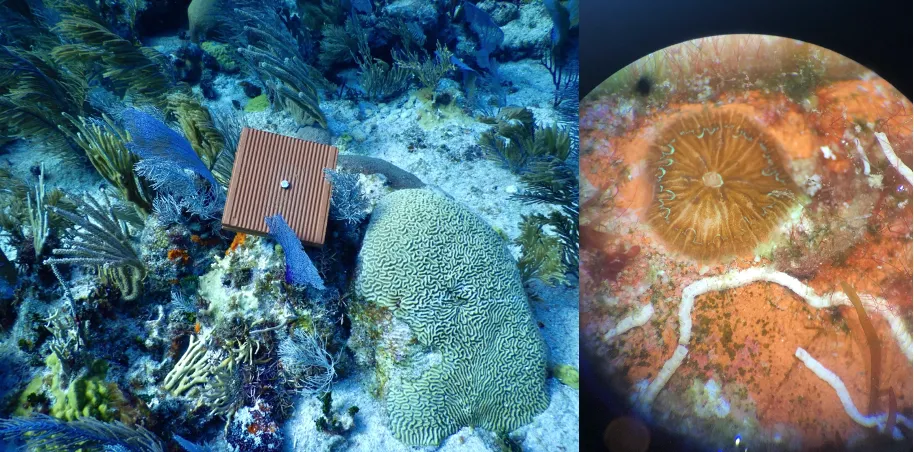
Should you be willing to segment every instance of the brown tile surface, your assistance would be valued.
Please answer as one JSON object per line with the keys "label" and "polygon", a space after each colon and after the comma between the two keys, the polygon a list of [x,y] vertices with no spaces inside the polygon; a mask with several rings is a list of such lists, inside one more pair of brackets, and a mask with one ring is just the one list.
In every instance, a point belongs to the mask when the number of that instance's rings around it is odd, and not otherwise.
{"label": "brown tile surface", "polygon": [[[329,212],[331,187],[322,174],[324,168],[336,169],[338,150],[334,147],[254,129],[244,128],[239,141],[222,221],[225,228],[251,234],[266,235],[268,231],[264,218],[280,213],[301,240],[312,246],[321,246],[324,242]],[[289,188],[283,189],[280,184],[284,180],[289,181]]]}

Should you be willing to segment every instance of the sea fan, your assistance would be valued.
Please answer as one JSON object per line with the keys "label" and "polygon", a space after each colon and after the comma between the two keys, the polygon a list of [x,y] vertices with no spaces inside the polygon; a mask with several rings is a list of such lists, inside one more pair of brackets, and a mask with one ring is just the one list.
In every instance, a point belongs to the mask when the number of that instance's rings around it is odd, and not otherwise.
{"label": "sea fan", "polygon": [[487,69],[492,72],[496,72],[496,66],[493,64],[494,60],[490,56],[501,44],[504,38],[504,33],[501,29],[494,21],[490,15],[473,4],[466,1],[462,4],[471,29],[476,33],[480,43],[476,53],[477,63],[479,67]]}
{"label": "sea fan", "polygon": [[213,185],[217,185],[216,179],[194,150],[188,140],[159,120],[150,114],[134,109],[127,109],[122,114],[122,119],[132,139],[128,148],[144,160],[151,159],[168,161],[181,168],[190,170],[209,181]]}
{"label": "sea fan", "polygon": [[309,285],[319,290],[324,290],[325,286],[316,268],[304,250],[300,241],[293,230],[288,225],[280,213],[273,216],[264,218],[269,229],[269,235],[282,246],[285,255],[286,265],[285,279],[288,283],[300,286]]}
{"label": "sea fan", "polygon": [[[152,183],[152,187],[159,195],[153,202],[153,208],[164,223],[181,223],[185,211],[203,220],[211,220],[219,218],[225,201],[224,192],[213,174],[196,153],[189,142],[178,133],[151,115],[134,109],[123,111],[122,118],[132,139],[127,148],[142,159],[135,166],[136,173]],[[205,181],[198,180],[194,175],[198,176]]]}
{"label": "sea fan", "polygon": [[22,418],[0,419],[0,436],[8,440],[25,440],[32,450],[75,450],[81,448],[105,448],[114,447],[114,450],[124,450],[132,452],[165,452],[160,439],[142,427],[131,427],[119,422],[108,423],[92,418],[81,418],[75,421],[67,422],[45,415],[39,414],[32,417]]}

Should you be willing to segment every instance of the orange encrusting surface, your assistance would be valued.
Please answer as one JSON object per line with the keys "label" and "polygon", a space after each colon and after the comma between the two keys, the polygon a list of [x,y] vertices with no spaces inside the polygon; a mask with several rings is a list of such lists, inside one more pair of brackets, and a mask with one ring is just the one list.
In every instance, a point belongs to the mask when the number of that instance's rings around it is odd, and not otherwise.
{"label": "orange encrusting surface", "polygon": [[[853,307],[843,307],[833,310],[816,310],[808,307],[802,299],[787,289],[773,283],[754,283],[740,288],[698,296],[692,314],[693,330],[688,357],[661,393],[656,404],[673,394],[683,394],[695,379],[721,381],[727,387],[745,387],[761,426],[768,429],[783,424],[798,429],[802,435],[804,448],[834,440],[836,430],[844,440],[864,430],[848,417],[833,389],[804,366],[793,354],[801,346],[844,381],[858,409],[865,414],[869,396],[869,356],[868,345]],[[887,299],[888,308],[907,319],[911,317],[910,286],[901,291],[889,291],[892,281],[910,277],[911,243],[901,235],[868,235],[850,250],[846,262],[822,265],[808,284],[819,294],[840,291],[839,281],[850,282],[862,296],[873,295]],[[634,382],[653,378],[671,355],[678,339],[678,306],[684,287],[701,278],[685,265],[665,269],[673,283],[665,285],[654,282],[652,289],[625,303],[637,306],[653,301],[656,312],[650,323],[625,333],[623,349],[612,367],[629,369],[625,376],[629,386]],[[874,314],[869,317],[879,334],[883,358],[880,388],[893,388],[898,408],[909,411],[914,397],[910,376],[914,369],[899,348],[886,322],[881,316]],[[641,234],[630,237],[629,243],[637,243],[641,252],[610,285],[610,292],[622,297],[632,287],[644,282],[658,247]],[[710,267],[708,274],[718,274],[755,265],[771,265],[766,259],[754,264],[745,259],[736,263]],[[582,315],[582,331],[602,330],[599,312]],[[740,397],[727,394],[737,414]],[[879,398],[882,412],[888,408],[887,394]],[[611,317],[619,318],[626,313],[615,311]]]}
{"label": "orange encrusting surface", "polygon": [[168,259],[175,262],[187,263],[189,259],[189,256],[186,250],[180,249],[170,249],[167,254]]}
{"label": "orange encrusting surface", "polygon": [[[743,287],[699,296],[692,311],[693,330],[688,357],[667,384],[655,403],[685,393],[696,378],[703,382],[711,378],[722,383],[737,417],[749,407],[762,427],[772,429],[781,424],[790,426],[801,434],[804,447],[813,447],[834,439],[836,430],[843,439],[864,431],[845,412],[835,391],[803,365],[793,354],[801,346],[844,381],[858,409],[865,414],[869,396],[869,354],[867,342],[853,308],[843,307],[833,310],[816,310],[808,307],[802,299],[787,289],[772,283],[754,283]],[[678,301],[682,298],[681,287],[662,289],[655,299],[669,299],[672,303],[653,304],[658,311],[648,324],[625,334],[621,361],[613,362],[615,368],[627,368],[626,379],[629,385],[643,379],[653,379],[672,353],[678,338]],[[910,376],[914,369],[899,348],[884,319],[876,314],[869,317],[879,334],[883,357],[880,387],[894,389],[897,407],[910,410],[913,395]],[[855,283],[860,293],[873,293],[878,282],[860,280]],[[587,330],[600,323],[599,315],[582,316],[582,330]],[[634,268],[619,277],[620,285],[632,284],[628,273],[644,274]],[[826,268],[815,281],[838,276]],[[748,397],[732,394],[732,388],[745,387]],[[649,290],[636,304],[647,303],[653,297]],[[882,412],[889,406],[884,393],[879,399]],[[830,282],[831,290],[816,283],[818,294],[835,289]]]}
{"label": "orange encrusting surface", "polygon": [[[753,118],[767,126],[766,131],[781,144],[789,161],[815,157],[822,145],[836,146],[848,128],[853,128],[856,122],[879,124],[876,130],[886,133],[902,160],[911,165],[912,118],[910,102],[891,96],[892,87],[883,80],[838,82],[821,88],[816,92],[818,106],[812,111],[806,111],[782,94],[768,94],[758,91],[748,91],[735,103],[718,107],[723,111],[734,111]],[[588,138],[605,140],[613,152],[611,157],[621,159],[624,164],[632,168],[644,168],[650,145],[660,127],[679,114],[701,111],[708,104],[674,104],[665,107],[662,111],[650,111],[634,123],[636,127],[632,134],[617,137],[597,130],[587,131]],[[598,166],[611,155],[607,152],[596,152],[581,156],[582,176],[595,186],[604,186],[618,181],[606,179],[613,174],[589,172],[587,168]],[[646,201],[640,184],[635,180],[622,185],[636,185],[630,188],[621,187],[618,206],[643,207],[650,199],[649,193]],[[839,170],[849,169],[849,161],[831,164],[843,166]],[[878,147],[872,146],[872,153],[878,152]]]}
{"label": "orange encrusting surface", "polygon": [[[693,407],[681,407],[683,397],[695,379],[720,381],[733,407],[732,416],[753,416],[766,429],[785,424],[801,434],[803,448],[815,447],[840,437],[843,441],[866,432],[847,415],[834,390],[793,356],[799,346],[842,379],[858,409],[866,416],[869,397],[869,348],[853,307],[824,310],[811,309],[794,293],[773,283],[754,283],[744,287],[698,297],[691,317],[694,323],[688,356],[655,400],[655,407],[691,411]],[[602,357],[610,369],[624,369],[625,391],[631,393],[635,382],[654,379],[677,345],[679,331],[678,310],[683,288],[697,280],[735,269],[776,264],[763,257],[756,263],[749,257],[707,267],[699,275],[695,261],[669,251],[642,221],[653,199],[653,177],[647,164],[650,145],[663,125],[678,115],[702,110],[708,104],[682,103],[642,113],[627,123],[627,131],[586,129],[581,144],[600,143],[581,155],[581,176],[594,186],[612,193],[610,208],[603,212],[590,212],[582,207],[582,224],[588,224],[586,218],[600,219],[591,225],[606,234],[609,242],[601,251],[617,250],[628,259],[613,280],[585,284],[599,266],[582,244],[582,333],[593,337],[581,339],[600,343],[595,350],[612,350]],[[810,105],[803,107],[783,95],[752,91],[735,94],[734,103],[717,107],[755,118],[781,145],[788,168],[804,165],[823,177],[825,187],[812,203],[841,205],[854,182],[864,177],[853,137],[857,136],[875,172],[883,175],[885,188],[866,188],[880,195],[866,226],[864,236],[838,259],[821,264],[805,282],[819,294],[841,291],[839,283],[846,280],[860,293],[886,298],[887,308],[907,319],[911,319],[911,203],[897,207],[905,197],[890,194],[896,184],[908,185],[886,161],[867,124],[887,135],[895,151],[909,167],[912,159],[912,105],[881,79],[836,82],[816,89]],[[882,343],[881,411],[889,409],[888,388],[892,389],[898,409],[909,416],[912,408],[912,364],[899,348],[883,317],[870,315]],[[649,322],[607,343],[598,337],[615,321],[650,301],[656,312]],[[614,304],[588,300],[598,292],[616,297]],[[827,145],[837,158],[827,160],[819,149]],[[735,387],[745,387],[747,398],[731,392]],[[729,102],[722,96],[711,101]]]}
{"label": "orange encrusting surface", "polygon": [[235,235],[229,247],[226,249],[225,254],[227,256],[234,252],[237,248],[245,243],[247,236],[248,235],[244,233],[239,232],[235,234]]}
{"label": "orange encrusting surface", "polygon": [[[903,140],[910,144],[912,121],[910,102],[890,96],[894,89],[881,78],[867,81],[847,81],[837,82],[824,87],[817,91],[820,114],[811,117],[817,130],[830,137],[841,138],[846,128],[857,123],[880,123],[879,130],[887,134],[896,149],[906,149],[910,147],[904,141],[895,146],[894,141]],[[906,164],[911,165],[910,158]]]}

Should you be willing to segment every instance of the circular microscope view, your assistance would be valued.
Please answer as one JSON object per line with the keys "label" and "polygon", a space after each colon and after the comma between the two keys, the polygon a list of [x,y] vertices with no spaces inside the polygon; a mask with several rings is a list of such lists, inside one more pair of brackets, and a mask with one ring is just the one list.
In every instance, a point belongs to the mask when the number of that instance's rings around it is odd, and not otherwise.
{"label": "circular microscope view", "polygon": [[625,421],[680,435],[704,450],[887,450],[911,443],[912,377],[912,103],[878,75],[835,52],[791,39],[754,35],[729,35],[684,42],[646,56],[605,80],[581,103],[581,349],[607,392],[630,403],[633,413]]}

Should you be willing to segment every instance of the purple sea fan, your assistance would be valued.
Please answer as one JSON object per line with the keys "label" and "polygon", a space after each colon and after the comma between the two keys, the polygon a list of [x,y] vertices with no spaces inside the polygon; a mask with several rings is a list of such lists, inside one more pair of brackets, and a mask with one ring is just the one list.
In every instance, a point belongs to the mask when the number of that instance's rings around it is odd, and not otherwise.
{"label": "purple sea fan", "polygon": [[270,236],[282,246],[285,255],[286,267],[285,276],[286,282],[299,286],[309,285],[319,290],[324,290],[325,286],[316,268],[304,250],[300,241],[293,230],[287,224],[281,214],[264,218],[269,230]]}

